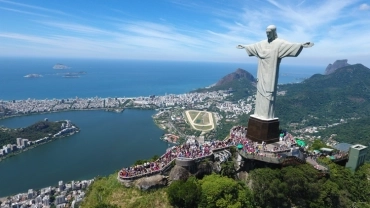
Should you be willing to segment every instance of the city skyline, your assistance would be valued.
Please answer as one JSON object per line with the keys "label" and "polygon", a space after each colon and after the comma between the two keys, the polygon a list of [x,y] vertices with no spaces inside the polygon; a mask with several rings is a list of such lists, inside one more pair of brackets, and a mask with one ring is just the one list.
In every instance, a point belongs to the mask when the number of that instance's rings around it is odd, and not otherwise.
{"label": "city skyline", "polygon": [[272,0],[264,1],[233,1],[231,5],[228,1],[184,1],[180,0],[170,1],[165,0],[157,1],[130,1],[118,2],[109,1],[91,3],[80,1],[42,1],[38,0],[26,1],[16,1],[0,0],[1,22],[0,27],[0,57],[38,57],[71,58],[134,59],[159,60],[235,62],[256,63],[255,59],[246,57],[245,53],[235,48],[237,44],[250,44],[266,39],[266,27],[271,24],[276,24],[279,38],[294,42],[304,42],[311,41],[316,44],[311,50],[303,50],[299,60],[289,59],[283,60],[284,64],[325,65],[339,59],[348,59],[350,64],[361,63],[369,67],[370,30],[368,26],[370,22],[370,4],[366,1],[357,0],[353,1],[276,1]]}

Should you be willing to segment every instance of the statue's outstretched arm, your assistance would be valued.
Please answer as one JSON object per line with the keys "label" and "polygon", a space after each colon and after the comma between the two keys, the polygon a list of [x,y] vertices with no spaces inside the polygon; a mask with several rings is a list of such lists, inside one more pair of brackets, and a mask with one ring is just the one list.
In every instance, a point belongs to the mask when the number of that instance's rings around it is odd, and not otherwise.
{"label": "statue's outstretched arm", "polygon": [[306,43],[302,43],[302,47],[307,48],[311,47],[315,44],[312,42],[304,42]]}
{"label": "statue's outstretched arm", "polygon": [[239,49],[244,49],[246,47],[242,45],[237,45],[236,48]]}

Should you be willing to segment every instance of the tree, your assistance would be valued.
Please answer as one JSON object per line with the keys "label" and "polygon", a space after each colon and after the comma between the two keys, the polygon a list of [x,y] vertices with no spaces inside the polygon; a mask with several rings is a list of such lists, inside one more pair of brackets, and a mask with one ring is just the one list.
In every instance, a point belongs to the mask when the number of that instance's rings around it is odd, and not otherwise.
{"label": "tree", "polygon": [[327,147],[322,140],[316,139],[315,139],[310,148],[312,150],[319,150],[320,148]]}
{"label": "tree", "polygon": [[199,207],[212,208],[222,208],[231,207],[236,208],[249,207],[253,207],[252,195],[250,190],[246,187],[244,183],[236,181],[230,178],[220,176],[220,175],[213,174],[204,177],[200,182],[202,189],[202,193],[199,205]]}
{"label": "tree", "polygon": [[234,164],[234,162],[232,161],[227,161],[223,163],[221,163],[221,175],[224,176],[231,178],[235,178],[236,170]]}
{"label": "tree", "polygon": [[55,201],[55,196],[53,194],[51,197],[50,195],[49,202],[52,203]]}
{"label": "tree", "polygon": [[301,165],[295,167],[291,166],[281,169],[282,180],[286,183],[289,188],[288,194],[288,198],[292,201],[293,204],[299,207],[307,207],[311,201],[319,197],[320,191],[320,185],[317,179],[317,171],[311,166],[307,164]]}
{"label": "tree", "polygon": [[339,186],[335,183],[329,180],[327,180],[321,187],[320,195],[318,199],[314,200],[310,205],[310,206],[315,208],[315,207],[319,208],[320,207],[329,207],[327,208],[334,207],[342,207],[344,206],[340,206],[339,199],[340,194],[339,190]]}
{"label": "tree", "polygon": [[254,170],[250,173],[250,177],[249,179],[252,184],[252,188],[254,197],[254,199],[259,206],[264,207],[289,207],[290,203],[287,197],[289,190],[287,183],[281,180],[281,174],[280,170],[275,170],[268,168],[258,169]]}
{"label": "tree", "polygon": [[187,179],[189,180],[183,181],[184,180],[175,181],[170,185],[167,191],[167,193],[170,204],[176,207],[185,208],[190,208],[197,207],[200,198],[201,192],[201,188],[195,177],[191,177]]}

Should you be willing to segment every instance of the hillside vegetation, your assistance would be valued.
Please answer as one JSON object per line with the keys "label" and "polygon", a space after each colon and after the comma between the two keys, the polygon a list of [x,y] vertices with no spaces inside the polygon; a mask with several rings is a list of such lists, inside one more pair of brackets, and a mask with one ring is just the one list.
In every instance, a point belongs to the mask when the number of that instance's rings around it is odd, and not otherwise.
{"label": "hillside vegetation", "polygon": [[352,120],[347,123],[345,123],[332,127],[326,129],[321,131],[318,133],[316,133],[317,136],[321,136],[323,138],[328,138],[335,134],[334,139],[337,141],[341,142],[345,142],[354,144],[359,143],[368,146],[370,146],[370,117],[365,117],[367,118],[356,119],[358,120]]}
{"label": "hillside vegetation", "polygon": [[141,208],[154,207],[165,208],[172,207],[169,203],[166,193],[166,188],[159,189],[155,191],[144,192],[134,188],[127,188],[120,184],[117,179],[117,172],[105,177],[101,177],[96,179],[92,185],[88,188],[87,196],[84,200],[80,207],[87,208],[119,207],[122,208]]}
{"label": "hillside vegetation", "polygon": [[370,116],[370,69],[360,64],[356,64],[337,69],[334,73],[327,75],[323,75],[317,74],[301,83],[282,85],[279,87],[279,91],[286,91],[285,96],[278,96],[276,102],[276,110],[275,115],[278,115],[282,124],[286,126],[291,123],[299,123],[305,120],[305,126],[315,126],[324,125],[337,122],[341,119],[352,118],[364,118]]}
{"label": "hillside vegetation", "polygon": [[104,207],[139,207],[186,207],[193,208],[198,207],[223,208],[232,207],[236,208],[251,207],[264,207],[268,208],[279,207],[305,207],[322,208],[320,207],[335,208],[340,207],[345,208],[349,208],[356,204],[357,207],[370,207],[370,180],[370,164],[365,164],[353,174],[350,170],[325,160],[330,167],[330,177],[322,177],[317,170],[308,164],[295,166],[291,166],[280,169],[274,169],[266,168],[256,169],[250,172],[247,180],[237,180],[224,176],[212,174],[199,179],[192,177],[186,180],[172,182],[170,186],[147,192],[138,190],[135,188],[127,188],[120,184],[116,178],[118,173],[98,179],[90,186],[85,199],[81,207],[95,208]]}

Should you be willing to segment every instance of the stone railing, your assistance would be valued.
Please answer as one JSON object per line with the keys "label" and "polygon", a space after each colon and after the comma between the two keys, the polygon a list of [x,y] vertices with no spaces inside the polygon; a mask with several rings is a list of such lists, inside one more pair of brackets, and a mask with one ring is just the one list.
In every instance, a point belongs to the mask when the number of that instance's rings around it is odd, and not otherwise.
{"label": "stone railing", "polygon": [[252,154],[245,152],[241,150],[239,150],[239,154],[243,157],[247,159],[257,160],[266,162],[271,163],[279,164],[284,162],[285,158],[285,156],[277,157],[266,155],[265,157],[264,155]]}

